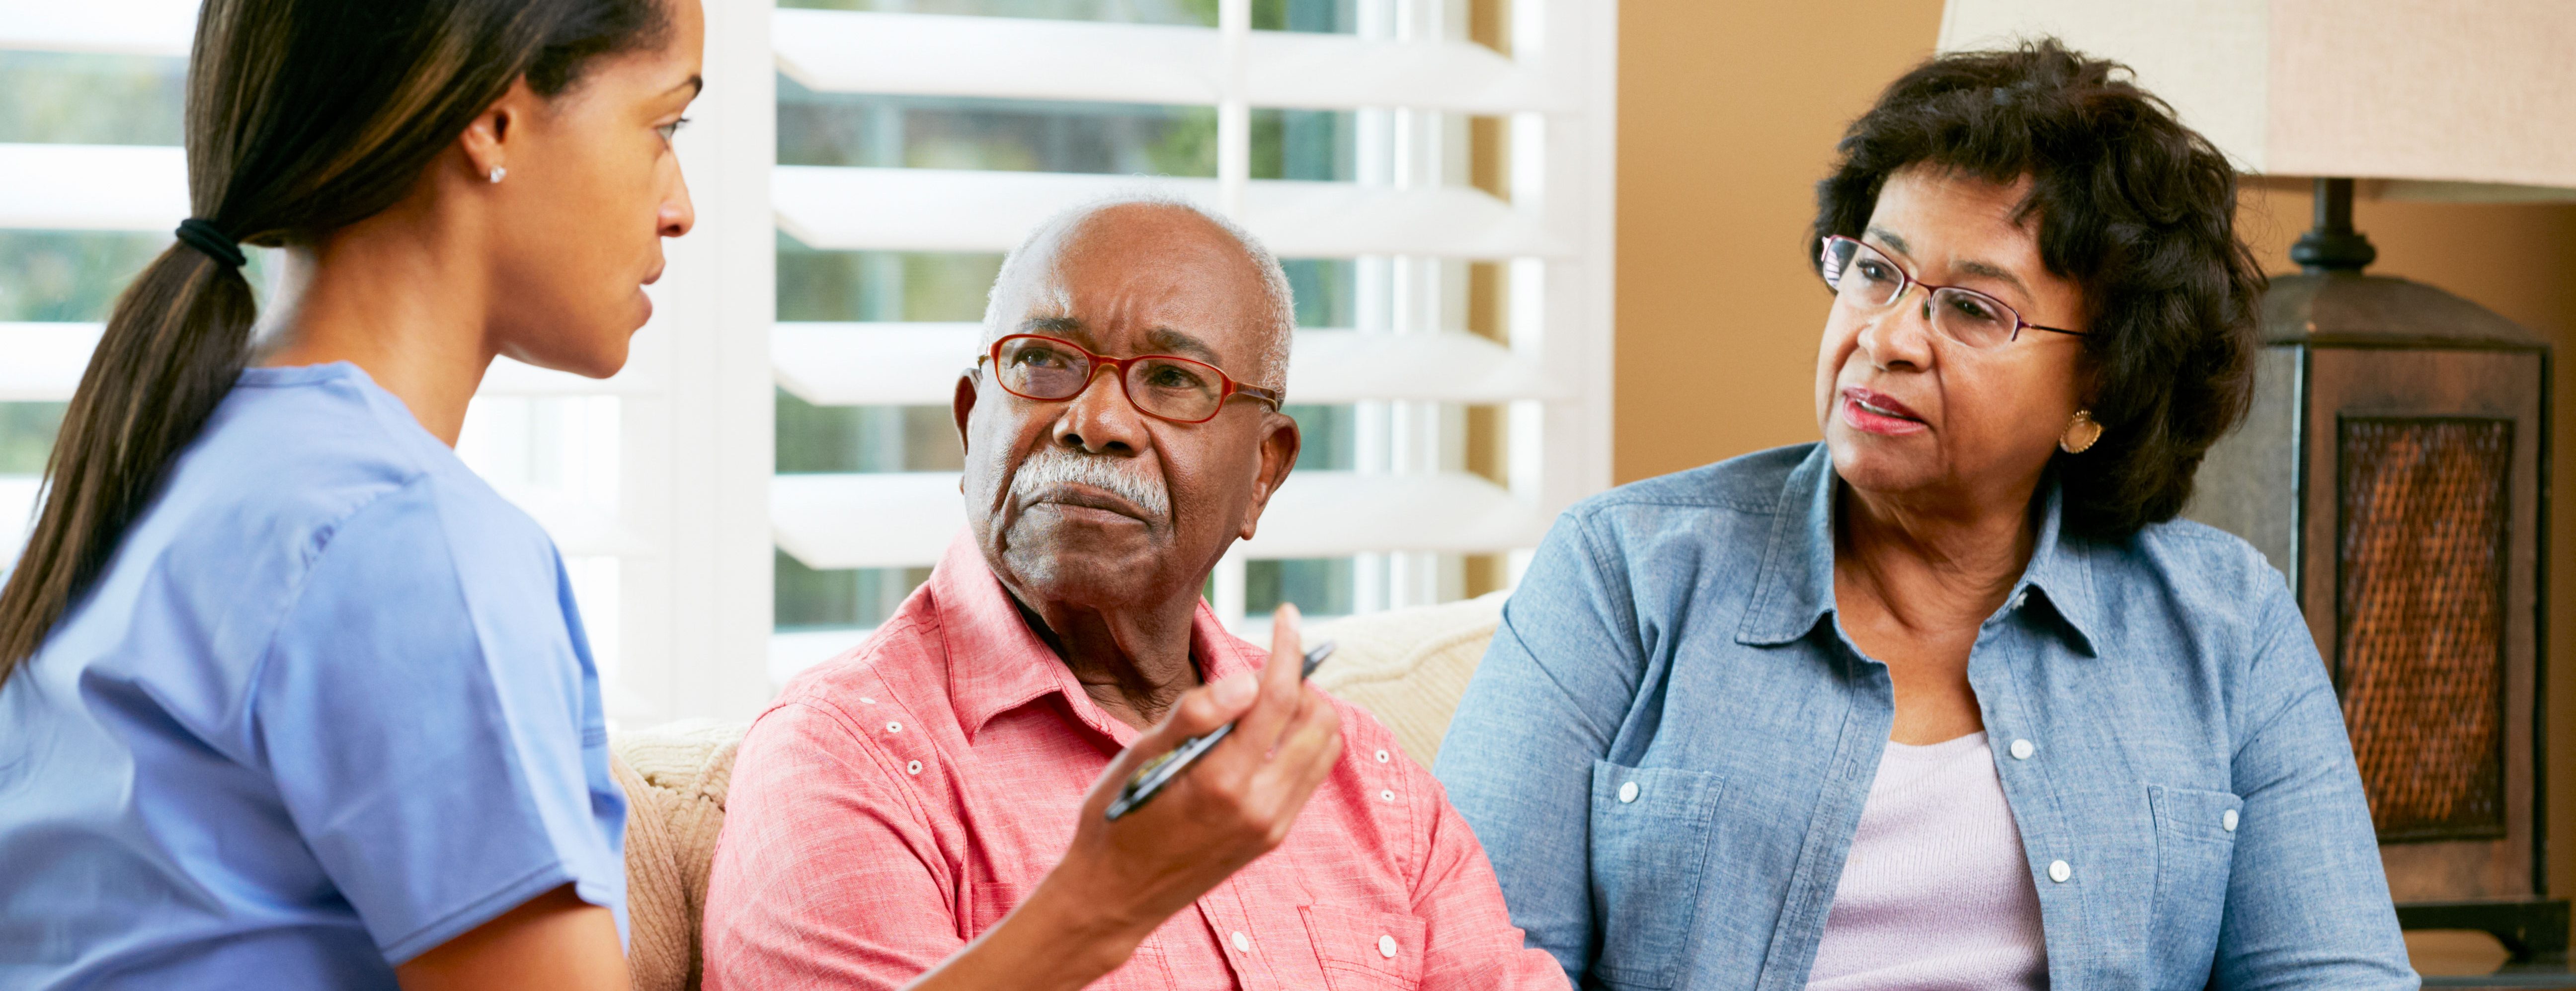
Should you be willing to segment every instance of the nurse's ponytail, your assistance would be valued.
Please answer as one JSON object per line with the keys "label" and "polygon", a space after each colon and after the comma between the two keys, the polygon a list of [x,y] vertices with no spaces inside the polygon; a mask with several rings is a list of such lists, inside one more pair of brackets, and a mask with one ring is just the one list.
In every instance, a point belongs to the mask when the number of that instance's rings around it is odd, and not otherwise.
{"label": "nurse's ponytail", "polygon": [[149,505],[178,455],[194,439],[249,361],[256,306],[238,245],[302,244],[396,204],[473,120],[522,78],[542,97],[564,93],[594,57],[658,47],[671,24],[659,0],[207,0],[200,13],[188,77],[184,130],[193,216],[120,297],[67,411],[47,468],[43,499],[31,536],[0,592],[0,682],[31,656],[105,568],[128,528]]}

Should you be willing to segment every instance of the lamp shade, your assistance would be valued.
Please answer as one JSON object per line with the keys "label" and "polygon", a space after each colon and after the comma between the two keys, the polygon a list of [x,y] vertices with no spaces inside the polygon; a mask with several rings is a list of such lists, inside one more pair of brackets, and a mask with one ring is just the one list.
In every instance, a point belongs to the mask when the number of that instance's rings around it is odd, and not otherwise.
{"label": "lamp shade", "polygon": [[2257,174],[2389,180],[2378,192],[2389,197],[2515,201],[2576,199],[2576,1],[2551,0],[1948,0],[1938,42],[1942,51],[1998,48],[2053,34],[2078,51],[2130,65],[2141,85],[2171,103],[2183,122],[2211,139],[2240,169]]}

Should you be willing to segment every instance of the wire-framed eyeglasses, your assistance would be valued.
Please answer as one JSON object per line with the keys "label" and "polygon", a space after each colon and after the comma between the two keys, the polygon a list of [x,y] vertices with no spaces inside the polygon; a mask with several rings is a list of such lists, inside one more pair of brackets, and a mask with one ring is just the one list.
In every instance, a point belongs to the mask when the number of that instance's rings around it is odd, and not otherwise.
{"label": "wire-framed eyeglasses", "polygon": [[1928,315],[1935,331],[1961,344],[1978,349],[1997,347],[2017,339],[2019,330],[2027,328],[2083,337],[2083,331],[2027,323],[2015,309],[1992,296],[1967,288],[1925,284],[1880,251],[1856,239],[1837,235],[1824,238],[1820,270],[1824,280],[1842,299],[1867,309],[1884,309],[1901,299],[1913,286],[1920,285],[1928,291]]}
{"label": "wire-framed eyeglasses", "polygon": [[1001,337],[978,362],[991,361],[998,384],[1013,396],[1040,401],[1065,401],[1079,396],[1103,367],[1116,373],[1126,399],[1140,412],[1169,422],[1192,424],[1214,419],[1228,399],[1238,394],[1269,403],[1276,410],[1282,402],[1280,391],[1242,384],[1210,363],[1173,355],[1147,355],[1119,358],[1098,354],[1072,342],[1044,335],[1020,334]]}

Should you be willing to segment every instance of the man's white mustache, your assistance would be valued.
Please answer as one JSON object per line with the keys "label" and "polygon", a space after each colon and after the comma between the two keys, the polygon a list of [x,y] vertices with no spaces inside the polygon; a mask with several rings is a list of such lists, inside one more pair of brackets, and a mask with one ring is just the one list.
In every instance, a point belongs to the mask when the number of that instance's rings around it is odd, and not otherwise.
{"label": "man's white mustache", "polygon": [[1081,485],[1108,491],[1136,505],[1153,517],[1169,516],[1169,497],[1162,478],[1121,468],[1122,463],[1133,463],[1136,459],[1080,454],[1061,447],[1047,446],[1031,454],[1015,470],[1011,484],[1011,495],[1024,505],[1036,501],[1065,485]]}

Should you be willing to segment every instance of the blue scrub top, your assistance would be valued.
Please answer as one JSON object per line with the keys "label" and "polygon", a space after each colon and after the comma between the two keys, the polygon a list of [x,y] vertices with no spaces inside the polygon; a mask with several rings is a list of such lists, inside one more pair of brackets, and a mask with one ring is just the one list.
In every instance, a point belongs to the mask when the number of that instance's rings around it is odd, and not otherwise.
{"label": "blue scrub top", "polygon": [[347,364],[246,370],[89,592],[0,690],[0,988],[137,987],[394,988],[392,967],[566,883],[586,901],[614,909],[624,935],[623,798],[611,779],[595,668],[558,553],[542,529],[488,486],[359,369]]}

